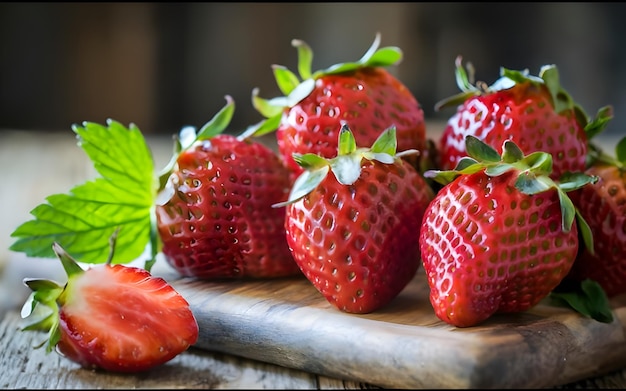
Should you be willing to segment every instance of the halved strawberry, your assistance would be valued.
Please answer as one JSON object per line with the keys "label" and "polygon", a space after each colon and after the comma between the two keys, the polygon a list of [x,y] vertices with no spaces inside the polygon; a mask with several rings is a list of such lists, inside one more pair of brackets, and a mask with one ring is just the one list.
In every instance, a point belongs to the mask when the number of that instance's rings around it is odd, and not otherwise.
{"label": "halved strawberry", "polygon": [[170,285],[162,278],[152,276],[146,269],[118,264],[112,266],[110,262],[83,270],[61,246],[55,243],[53,249],[60,260],[68,276],[67,284],[61,285],[51,280],[39,279],[25,279],[24,283],[34,291],[22,309],[22,315],[29,324],[23,329],[49,331],[48,340],[44,342],[47,354],[56,347],[60,354],[86,368],[96,368],[117,372],[134,372],[143,371],[165,363],[187,349],[197,341],[199,330],[198,325],[187,301]]}

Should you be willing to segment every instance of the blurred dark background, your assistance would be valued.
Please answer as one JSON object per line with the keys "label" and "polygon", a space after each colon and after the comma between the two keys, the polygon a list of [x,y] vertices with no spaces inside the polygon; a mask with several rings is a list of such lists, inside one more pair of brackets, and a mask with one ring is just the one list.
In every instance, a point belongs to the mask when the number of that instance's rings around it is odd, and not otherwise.
{"label": "blurred dark background", "polygon": [[562,85],[592,116],[603,105],[613,104],[616,115],[606,132],[623,134],[626,121],[626,3],[447,3],[151,3],[27,3],[0,3],[0,129],[69,130],[72,124],[87,121],[104,123],[109,117],[126,124],[134,123],[146,134],[173,134],[185,125],[201,126],[225,104],[224,95],[234,96],[237,108],[230,130],[235,133],[262,118],[251,106],[251,90],[259,86],[261,97],[270,98],[280,94],[271,71],[271,64],[282,64],[297,72],[297,52],[290,43],[293,38],[304,39],[314,50],[313,69],[325,68],[335,63],[358,60],[371,45],[377,32],[382,36],[381,46],[399,46],[404,52],[403,62],[389,69],[412,90],[424,108],[428,120],[444,120],[453,113],[449,110],[437,113],[433,108],[436,101],[458,92],[454,77],[454,58],[460,54],[475,65],[477,78],[490,84],[498,78],[500,66],[537,73],[543,64],[556,64],[560,71]]}

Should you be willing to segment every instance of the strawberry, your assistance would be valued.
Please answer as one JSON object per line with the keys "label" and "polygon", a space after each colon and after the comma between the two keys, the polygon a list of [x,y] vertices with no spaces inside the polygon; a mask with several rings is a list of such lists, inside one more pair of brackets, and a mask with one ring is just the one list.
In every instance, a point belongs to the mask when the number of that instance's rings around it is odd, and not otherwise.
{"label": "strawberry", "polygon": [[[399,151],[411,149],[423,150],[427,144],[423,109],[411,91],[385,68],[402,60],[401,49],[394,47],[378,48],[381,34],[377,34],[374,42],[364,56],[356,62],[342,63],[312,73],[311,69],[313,54],[309,46],[301,40],[293,40],[292,45],[298,49],[298,67],[300,78],[283,66],[275,65],[273,69],[278,86],[285,96],[267,100],[260,98],[257,89],[253,89],[252,104],[267,120],[260,123],[263,129],[260,134],[275,130],[279,152],[295,177],[304,170],[291,158],[293,154],[314,153],[327,158],[336,157],[338,134],[343,123],[348,124],[358,145],[371,145],[385,129],[393,125],[396,129]],[[414,165],[418,163],[417,155],[411,154],[406,156]]]}
{"label": "strawberry", "polygon": [[597,182],[583,187],[572,194],[572,200],[588,223],[593,234],[594,247],[592,252],[588,247],[582,247],[568,278],[579,281],[590,279],[599,283],[610,298],[626,292],[626,224],[626,136],[616,145],[615,156],[610,156],[594,145],[590,152],[590,161],[586,173],[598,178]]}
{"label": "strawberry", "polygon": [[68,275],[67,283],[63,286],[53,281],[44,279],[24,279],[25,284],[33,290],[22,311],[22,315],[29,323],[23,330],[39,330],[48,331],[48,338],[45,342],[47,354],[55,348],[66,358],[87,368],[118,372],[137,372],[147,370],[165,363],[190,347],[197,341],[199,330],[198,325],[188,303],[174,288],[161,278],[153,276],[143,268],[110,263],[111,257],[106,263],[83,270],[73,258],[56,242],[53,249]]}
{"label": "strawberry", "polygon": [[337,157],[328,159],[312,153],[294,155],[294,160],[306,168],[295,182],[287,202],[278,205],[287,205],[285,224],[286,236],[294,259],[304,274],[327,301],[340,310],[351,313],[368,313],[380,308],[396,297],[415,275],[420,263],[420,253],[415,235],[419,230],[423,212],[434,194],[423,178],[403,157],[407,153],[414,153],[414,150],[396,154],[395,128],[391,127],[384,131],[370,148],[357,148],[354,137],[347,125],[343,125],[339,134]]}
{"label": "strawberry", "polygon": [[289,172],[275,152],[268,147],[252,139],[221,133],[228,124],[234,108],[232,98],[227,97],[228,104],[206,125],[196,135],[193,130],[185,129],[181,135],[184,145],[161,177],[162,181],[169,180],[166,190],[156,208],[157,228],[163,244],[162,251],[170,265],[182,275],[204,279],[231,278],[264,278],[294,275],[301,273],[290,255],[283,229],[285,209],[271,206],[286,199],[290,190]]}
{"label": "strawberry", "polygon": [[[430,170],[423,174],[443,185],[425,212],[419,239],[423,263],[430,289],[430,301],[438,318],[445,322],[458,327],[476,326],[496,313],[521,312],[533,307],[556,287],[570,270],[575,259],[579,244],[578,231],[589,243],[590,233],[565,192],[578,188],[594,179],[581,173],[569,175],[569,180],[557,183],[550,179],[552,156],[544,152],[536,152],[524,156],[520,148],[511,140],[504,141],[501,156],[490,146],[473,136],[467,136],[465,143],[469,157],[462,158],[455,170],[444,171]],[[573,224],[575,214],[580,224]]]}
{"label": "strawberry", "polygon": [[456,81],[462,93],[438,102],[435,107],[436,112],[448,106],[458,105],[455,114],[450,117],[439,141],[439,168],[443,170],[452,170],[461,157],[468,155],[464,144],[466,135],[475,136],[494,148],[500,148],[505,140],[510,140],[516,143],[525,154],[540,151],[551,153],[553,157],[552,178],[558,178],[567,171],[583,171],[585,167],[585,159],[588,149],[587,129],[604,126],[606,108],[602,108],[594,120],[590,121],[584,111],[560,85],[557,67],[552,65],[542,67],[538,77],[529,75],[527,71],[522,72],[501,68],[501,77],[491,86],[481,83],[473,84],[472,68],[469,67],[469,77],[462,65],[460,56],[456,58]]}

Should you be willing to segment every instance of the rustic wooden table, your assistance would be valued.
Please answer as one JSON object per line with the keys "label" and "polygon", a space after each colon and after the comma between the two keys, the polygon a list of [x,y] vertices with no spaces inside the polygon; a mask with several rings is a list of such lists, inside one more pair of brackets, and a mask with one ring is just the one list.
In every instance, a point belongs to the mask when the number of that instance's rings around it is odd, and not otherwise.
{"label": "rustic wooden table", "polygon": [[[8,389],[23,388],[69,389],[76,388],[219,388],[242,389],[268,388],[281,389],[343,389],[378,388],[377,385],[350,380],[348,376],[344,379],[330,377],[211,350],[192,348],[161,367],[145,373],[133,375],[119,375],[86,370],[54,353],[46,355],[44,350],[32,348],[45,336],[41,333],[20,331],[19,309],[29,292],[22,282],[23,277],[46,277],[57,278],[62,276],[62,269],[54,262],[39,262],[7,250],[11,242],[10,234],[16,226],[30,218],[29,211],[44,200],[47,195],[66,192],[73,186],[94,175],[94,171],[81,149],[77,147],[73,133],[69,129],[66,133],[22,132],[0,132],[0,164],[3,168],[1,175],[0,204],[3,209],[3,222],[0,226],[0,387]],[[626,387],[626,361],[621,368],[607,373],[600,369],[589,378],[572,383],[560,385],[555,388],[609,388],[622,389]],[[149,143],[153,151],[157,167],[164,165],[171,150],[171,140],[167,138],[148,138]]]}

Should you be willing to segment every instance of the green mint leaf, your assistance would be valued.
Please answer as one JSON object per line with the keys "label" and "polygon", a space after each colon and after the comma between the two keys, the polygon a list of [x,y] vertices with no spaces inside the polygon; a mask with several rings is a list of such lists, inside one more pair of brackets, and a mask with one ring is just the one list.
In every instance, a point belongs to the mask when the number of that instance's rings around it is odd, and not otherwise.
{"label": "green mint leaf", "polygon": [[52,246],[56,242],[83,263],[106,263],[110,248],[109,238],[119,228],[113,263],[128,263],[141,256],[150,240],[152,228],[151,215],[159,183],[154,173],[154,165],[150,149],[139,129],[131,124],[128,129],[116,121],[108,121],[107,126],[86,122],[81,126],[75,125],[72,129],[76,133],[79,145],[88,155],[100,177],[75,187],[65,194],[55,194],[46,198],[46,202],[35,207],[31,212],[34,218],[17,227],[11,235],[17,240],[10,246],[10,250],[24,253],[31,257],[51,258],[56,256]]}

